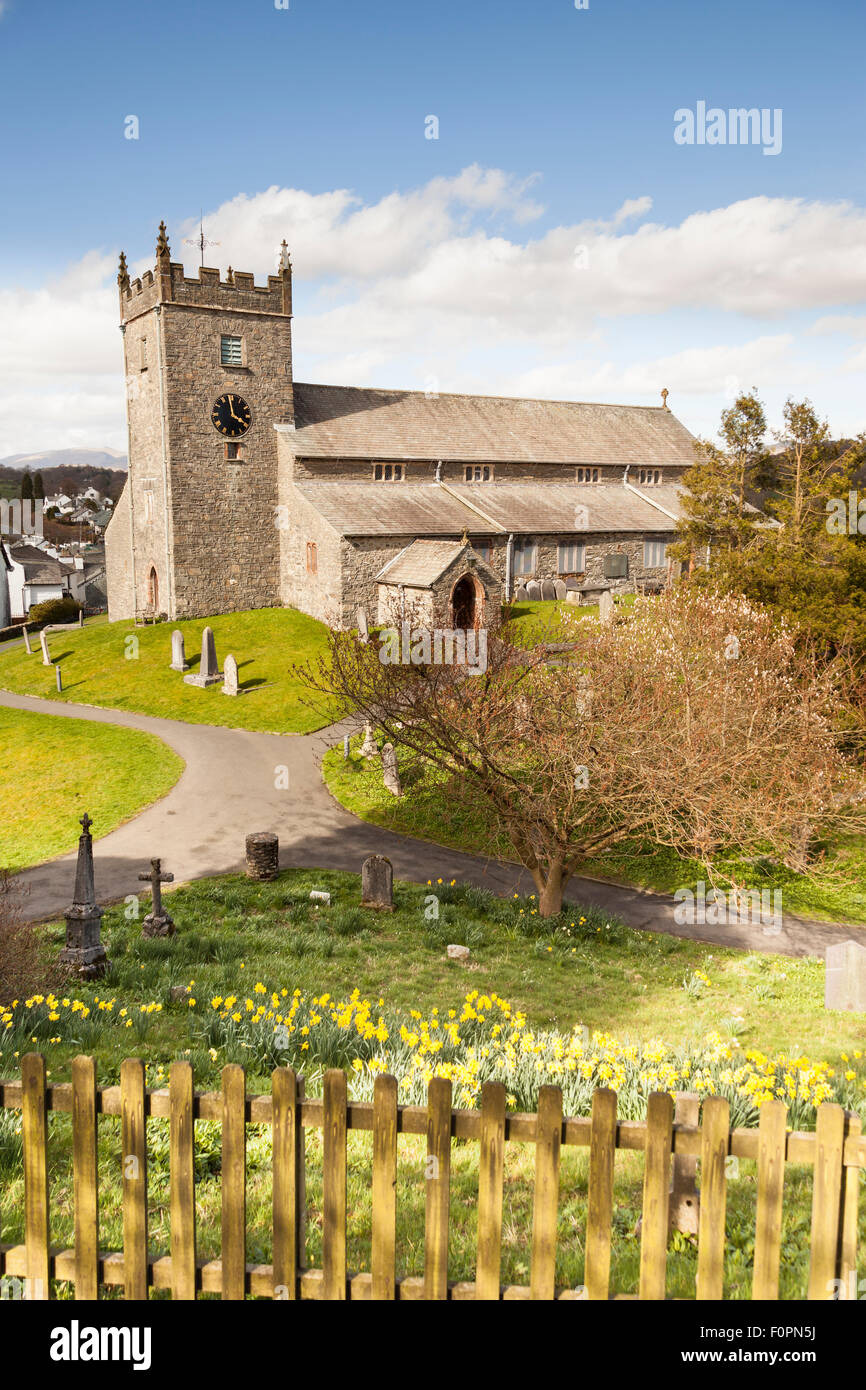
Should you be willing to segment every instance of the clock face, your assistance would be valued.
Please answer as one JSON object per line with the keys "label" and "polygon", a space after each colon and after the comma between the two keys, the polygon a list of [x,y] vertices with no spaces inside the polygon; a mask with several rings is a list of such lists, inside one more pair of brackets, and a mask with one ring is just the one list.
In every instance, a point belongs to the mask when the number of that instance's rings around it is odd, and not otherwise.
{"label": "clock face", "polygon": [[252,416],[249,406],[241,396],[233,393],[224,393],[214,403],[211,417],[214,428],[226,438],[235,439],[243,435],[250,428]]}

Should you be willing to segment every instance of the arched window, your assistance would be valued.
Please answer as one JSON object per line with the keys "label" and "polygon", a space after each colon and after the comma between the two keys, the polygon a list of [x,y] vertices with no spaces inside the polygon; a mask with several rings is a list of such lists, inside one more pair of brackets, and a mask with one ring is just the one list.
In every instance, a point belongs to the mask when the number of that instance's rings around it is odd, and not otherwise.
{"label": "arched window", "polygon": [[159,603],[159,587],[157,571],[154,566],[151,566],[148,577],[147,584],[147,598],[148,606],[152,608],[154,612],[158,611]]}

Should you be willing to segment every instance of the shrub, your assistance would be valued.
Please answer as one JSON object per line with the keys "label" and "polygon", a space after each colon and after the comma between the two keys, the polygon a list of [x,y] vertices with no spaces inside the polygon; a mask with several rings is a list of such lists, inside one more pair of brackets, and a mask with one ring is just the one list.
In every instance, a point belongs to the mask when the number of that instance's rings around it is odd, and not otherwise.
{"label": "shrub", "polygon": [[28,615],[30,622],[38,623],[42,625],[72,623],[78,620],[81,608],[77,601],[69,596],[58,599],[50,599],[31,607]]}

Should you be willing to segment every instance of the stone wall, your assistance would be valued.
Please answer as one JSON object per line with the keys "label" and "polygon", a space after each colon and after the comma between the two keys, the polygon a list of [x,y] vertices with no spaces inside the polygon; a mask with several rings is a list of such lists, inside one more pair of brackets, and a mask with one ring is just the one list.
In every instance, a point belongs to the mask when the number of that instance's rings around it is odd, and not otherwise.
{"label": "stone wall", "polygon": [[[289,480],[287,492],[281,485],[281,496],[286,510],[281,519],[285,524],[280,531],[280,603],[295,608],[335,627],[354,626],[354,610],[344,600],[342,589],[342,542],[338,534],[308,500],[293,490]],[[307,543],[315,544],[317,551],[317,573],[310,573],[307,566]],[[281,466],[281,482],[286,471]],[[289,459],[285,467],[290,470],[291,464]]]}
{"label": "stone wall", "polygon": [[130,484],[128,480],[117,502],[105,533],[106,577],[108,596],[108,615],[111,622],[135,617],[135,605],[132,560],[132,544],[129,499]]}

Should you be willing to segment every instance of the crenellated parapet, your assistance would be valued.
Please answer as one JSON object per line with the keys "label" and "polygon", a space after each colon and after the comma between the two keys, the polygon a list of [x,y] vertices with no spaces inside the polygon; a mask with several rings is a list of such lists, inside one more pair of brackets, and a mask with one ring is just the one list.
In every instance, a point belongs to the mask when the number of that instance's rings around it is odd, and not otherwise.
{"label": "crenellated parapet", "polygon": [[256,286],[254,273],[229,269],[226,278],[222,279],[219,269],[202,266],[195,277],[187,277],[183,263],[172,262],[165,226],[161,223],[155,269],[133,279],[129,277],[125,257],[122,252],[118,277],[121,317],[124,324],[163,302],[235,312],[240,311],[292,315],[292,269],[284,241],[279,272],[268,276],[266,284]]}

